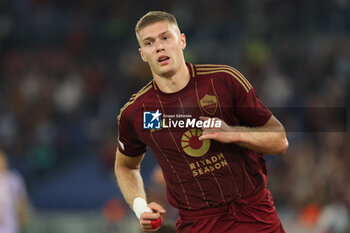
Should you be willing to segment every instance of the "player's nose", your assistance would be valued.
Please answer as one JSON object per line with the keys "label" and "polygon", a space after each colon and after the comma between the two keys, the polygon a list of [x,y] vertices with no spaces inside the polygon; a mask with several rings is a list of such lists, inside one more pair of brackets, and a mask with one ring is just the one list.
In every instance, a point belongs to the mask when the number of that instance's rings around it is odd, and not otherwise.
{"label": "player's nose", "polygon": [[156,49],[157,53],[158,53],[165,50],[163,44],[161,42],[157,41],[158,42],[155,42]]}

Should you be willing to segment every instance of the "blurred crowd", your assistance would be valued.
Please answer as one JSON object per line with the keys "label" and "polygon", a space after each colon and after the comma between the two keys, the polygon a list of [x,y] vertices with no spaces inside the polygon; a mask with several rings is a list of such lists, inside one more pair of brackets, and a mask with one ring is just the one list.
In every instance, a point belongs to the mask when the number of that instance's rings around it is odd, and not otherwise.
{"label": "blurred crowd", "polygon": [[[274,195],[277,207],[291,214],[305,227],[320,227],[320,232],[341,232],[349,225],[350,189],[349,127],[350,81],[350,4],[349,0],[321,1],[302,1],[252,0],[154,1],[145,3],[136,0],[124,1],[92,0],[88,1],[36,0],[0,1],[0,145],[8,154],[11,165],[23,175],[28,187],[29,200],[35,205],[41,201],[35,194],[37,189],[44,190],[46,183],[55,183],[58,175],[64,175],[69,164],[74,164],[73,169],[80,169],[83,160],[91,159],[111,181],[106,185],[115,186],[115,193],[119,192],[112,178],[117,132],[117,116],[121,107],[133,93],[137,91],[151,79],[150,71],[140,58],[137,50],[138,46],[134,33],[134,27],[139,17],[150,10],[165,10],[174,13],[181,29],[187,36],[186,60],[193,63],[215,63],[231,65],[241,71],[252,84],[266,106],[277,108],[301,107],[340,108],[346,112],[340,128],[328,128],[327,132],[302,130],[288,132],[290,146],[286,155],[281,158],[270,156],[266,157],[270,171],[268,185]],[[305,125],[317,119],[317,115],[312,119],[286,118],[291,125]],[[151,172],[155,163],[145,161],[146,185],[152,183]],[[40,207],[59,207],[60,200],[52,200],[52,205],[44,204]],[[328,125],[339,119],[325,118],[321,123]],[[76,202],[84,201],[84,194],[76,197]],[[323,219],[336,219],[336,212],[338,221],[326,221]],[[96,189],[103,184],[95,183]],[[68,178],[66,182],[74,182]]]}

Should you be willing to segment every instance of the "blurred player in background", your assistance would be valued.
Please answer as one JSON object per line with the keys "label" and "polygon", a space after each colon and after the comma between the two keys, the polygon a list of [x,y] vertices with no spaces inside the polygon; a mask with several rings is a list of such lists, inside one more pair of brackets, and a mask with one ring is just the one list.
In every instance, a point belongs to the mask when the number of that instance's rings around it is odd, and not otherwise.
{"label": "blurred player in background", "polygon": [[27,197],[25,185],[23,180],[20,174],[16,172],[12,171],[8,169],[7,157],[4,151],[0,149],[0,233],[18,233],[25,229],[28,222],[28,210]]}
{"label": "blurred player in background", "polygon": [[[285,232],[277,215],[272,196],[266,188],[267,166],[262,154],[284,154],[288,147],[288,143],[283,126],[260,101],[251,85],[242,74],[232,67],[223,65],[196,65],[185,62],[183,51],[186,46],[186,37],[180,31],[174,16],[166,12],[148,12],[138,22],[135,29],[140,47],[139,51],[143,61],[148,63],[154,79],[131,98],[122,109],[118,118],[119,126],[118,138],[119,142],[116,157],[115,171],[119,186],[127,202],[133,209],[144,231],[155,231],[160,227],[153,223],[167,212],[157,202],[147,203],[140,167],[147,145],[152,149],[163,172],[167,188],[168,202],[178,209],[177,232],[191,232],[212,233],[227,232]],[[176,122],[184,117],[188,119],[183,119],[186,124]]]}

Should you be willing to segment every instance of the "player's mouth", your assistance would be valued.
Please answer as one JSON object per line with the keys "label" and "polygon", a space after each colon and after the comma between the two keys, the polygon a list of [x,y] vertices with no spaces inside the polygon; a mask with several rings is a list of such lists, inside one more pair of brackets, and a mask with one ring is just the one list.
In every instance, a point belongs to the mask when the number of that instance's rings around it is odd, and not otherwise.
{"label": "player's mouth", "polygon": [[167,65],[169,62],[170,57],[163,55],[157,58],[159,59],[157,60],[160,65]]}

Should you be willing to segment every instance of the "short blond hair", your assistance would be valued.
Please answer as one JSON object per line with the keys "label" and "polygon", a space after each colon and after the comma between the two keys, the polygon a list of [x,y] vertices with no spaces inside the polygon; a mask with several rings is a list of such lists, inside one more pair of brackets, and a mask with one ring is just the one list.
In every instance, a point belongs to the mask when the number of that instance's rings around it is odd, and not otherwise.
{"label": "short blond hair", "polygon": [[142,17],[139,20],[136,25],[135,30],[136,35],[138,35],[139,31],[143,29],[143,28],[152,24],[164,21],[166,21],[177,26],[178,26],[176,19],[174,15],[170,13],[162,11],[150,11]]}

